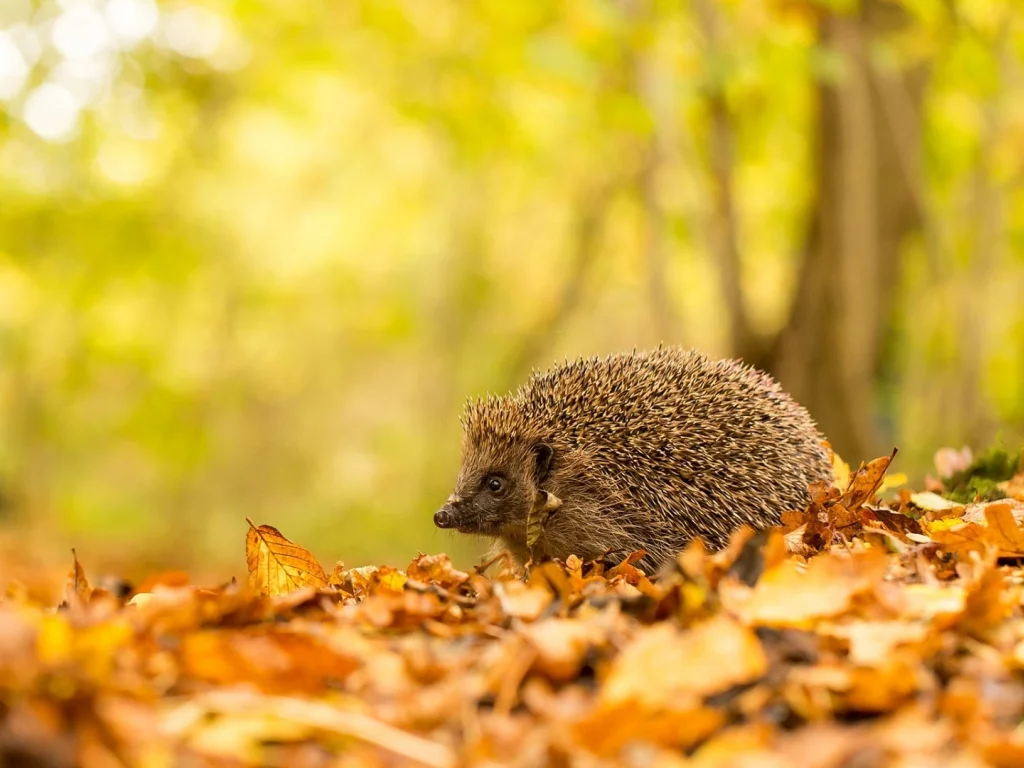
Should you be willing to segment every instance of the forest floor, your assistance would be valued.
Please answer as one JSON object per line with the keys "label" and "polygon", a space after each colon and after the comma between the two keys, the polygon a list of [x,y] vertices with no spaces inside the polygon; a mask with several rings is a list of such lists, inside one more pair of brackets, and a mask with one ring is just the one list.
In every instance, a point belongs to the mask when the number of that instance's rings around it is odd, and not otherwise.
{"label": "forest floor", "polygon": [[662,574],[641,573],[635,555],[613,567],[574,560],[533,564],[524,577],[500,560],[471,572],[457,570],[445,555],[421,555],[404,569],[381,566],[324,569],[306,550],[270,526],[250,524],[246,540],[247,582],[198,587],[183,573],[164,573],[136,586],[91,583],[75,557],[61,606],[46,605],[26,585],[11,583],[0,606],[0,765],[73,766],[526,766],[1024,766],[1024,529],[1024,477],[1018,461],[1008,479],[978,485],[978,463],[963,453],[939,452],[940,480],[914,494],[887,472],[892,455],[852,471],[837,459],[834,485],[815,487],[808,509],[785,514],[781,528],[765,532],[737,531],[729,548],[711,555],[695,542]]}

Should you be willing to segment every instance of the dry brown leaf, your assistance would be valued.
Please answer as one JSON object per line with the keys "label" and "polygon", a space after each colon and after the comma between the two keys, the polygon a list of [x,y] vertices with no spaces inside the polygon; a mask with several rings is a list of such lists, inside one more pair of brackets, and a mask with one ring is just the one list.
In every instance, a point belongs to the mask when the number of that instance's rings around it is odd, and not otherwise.
{"label": "dry brown leaf", "polygon": [[895,447],[889,456],[877,458],[867,464],[860,467],[852,476],[848,487],[841,497],[840,504],[851,511],[856,509],[871,499],[883,481],[887,470],[897,453],[897,449]]}
{"label": "dry brown leaf", "polygon": [[961,507],[961,519],[965,522],[972,522],[988,524],[987,515],[988,508],[993,505],[1007,505],[1018,525],[1024,524],[1024,503],[1014,499],[1004,499],[996,501],[971,503]]}
{"label": "dry brown leaf", "polygon": [[70,606],[81,605],[89,602],[93,591],[86,576],[84,569],[78,560],[76,551],[72,548],[73,564],[67,576],[64,593],[65,602]]}
{"label": "dry brown leaf", "polygon": [[469,580],[469,574],[455,568],[447,555],[441,555],[429,556],[421,554],[406,568],[406,574],[408,578],[425,582],[431,582],[449,590],[459,587]]}
{"label": "dry brown leaf", "polygon": [[259,593],[269,596],[279,596],[303,587],[327,588],[327,576],[319,562],[305,549],[285,537],[274,527],[267,525],[257,526],[247,518],[250,528],[246,537],[246,554],[250,583]]}
{"label": "dry brown leaf", "polygon": [[349,575],[347,570],[345,569],[344,562],[339,560],[335,564],[332,569],[327,578],[328,584],[334,588],[343,589],[349,580]]}
{"label": "dry brown leaf", "polygon": [[796,690],[810,691],[812,697],[828,700],[835,711],[872,712],[881,712],[893,710],[908,701],[918,689],[918,682],[913,663],[913,656],[892,655],[878,666],[864,667],[831,664],[805,668],[795,668],[786,683],[790,690],[789,695],[794,695]]}

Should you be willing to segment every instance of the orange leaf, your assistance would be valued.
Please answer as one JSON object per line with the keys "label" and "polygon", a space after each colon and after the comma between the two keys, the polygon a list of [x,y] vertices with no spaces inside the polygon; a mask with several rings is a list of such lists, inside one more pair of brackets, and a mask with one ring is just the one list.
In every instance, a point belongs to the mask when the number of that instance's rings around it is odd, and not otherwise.
{"label": "orange leaf", "polygon": [[434,583],[446,589],[452,589],[461,585],[469,579],[469,574],[454,568],[449,557],[445,554],[430,556],[420,554],[406,569],[407,576],[411,579],[429,583]]}
{"label": "orange leaf", "polygon": [[1009,558],[1024,557],[1024,534],[1013,512],[1013,505],[1009,502],[1002,501],[984,504],[979,513],[972,513],[971,517],[976,519],[983,515],[985,523],[981,524],[972,520],[957,524],[947,529],[930,530],[929,537],[949,552],[985,551],[987,546],[995,546],[998,550],[998,557]]}
{"label": "orange leaf", "polygon": [[243,630],[227,631],[214,630],[193,632],[182,637],[179,655],[181,672],[185,678],[217,685],[247,684],[267,693],[318,693],[344,679],[361,664],[358,659],[338,652],[316,638],[293,632],[257,627]]}
{"label": "orange leaf", "polygon": [[270,596],[283,595],[303,587],[327,588],[327,576],[319,562],[305,549],[283,536],[276,528],[266,525],[257,526],[247,518],[250,525],[246,538],[246,553],[250,584],[262,594]]}
{"label": "orange leaf", "polygon": [[989,541],[999,546],[999,557],[1024,557],[1024,535],[1013,514],[1010,504],[1003,502],[989,503],[984,510],[985,517],[990,534]]}

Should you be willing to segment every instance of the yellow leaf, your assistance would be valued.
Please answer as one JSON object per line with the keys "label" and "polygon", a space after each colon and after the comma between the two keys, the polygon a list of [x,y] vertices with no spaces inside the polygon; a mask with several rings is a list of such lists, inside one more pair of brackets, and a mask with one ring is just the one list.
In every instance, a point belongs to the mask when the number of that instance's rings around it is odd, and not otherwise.
{"label": "yellow leaf", "polygon": [[881,484],[878,489],[878,493],[907,484],[908,480],[906,473],[894,473],[885,476],[883,479]]}
{"label": "yellow leaf", "polygon": [[52,615],[44,618],[39,629],[36,641],[36,652],[39,662],[44,665],[56,665],[67,662],[71,658],[74,641],[73,630],[64,615]]}
{"label": "yellow leaf", "polygon": [[382,586],[396,592],[402,592],[407,579],[407,575],[396,569],[381,570],[380,577],[380,582]]}
{"label": "yellow leaf", "polygon": [[849,486],[851,471],[848,463],[843,460],[837,453],[832,452],[832,463],[833,485],[841,490],[845,489]]}
{"label": "yellow leaf", "polygon": [[935,520],[922,520],[922,525],[930,534],[949,530],[965,524],[962,518],[956,517],[948,517]]}
{"label": "yellow leaf", "polygon": [[918,492],[910,495],[910,502],[917,508],[927,511],[942,511],[959,507],[963,505],[945,498],[933,492]]}
{"label": "yellow leaf", "polygon": [[286,538],[274,527],[266,525],[257,526],[247,518],[250,525],[246,538],[246,553],[250,584],[262,594],[269,596],[283,595],[304,587],[327,588],[327,576],[319,562],[305,549]]}

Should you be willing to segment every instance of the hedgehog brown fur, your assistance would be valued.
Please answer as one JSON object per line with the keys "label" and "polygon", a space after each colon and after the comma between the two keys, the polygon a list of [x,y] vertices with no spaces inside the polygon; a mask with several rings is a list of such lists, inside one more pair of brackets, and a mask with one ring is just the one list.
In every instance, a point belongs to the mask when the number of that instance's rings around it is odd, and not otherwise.
{"label": "hedgehog brown fur", "polygon": [[777,524],[782,510],[803,508],[808,498],[808,484],[831,477],[830,459],[819,432],[807,411],[791,399],[768,375],[734,360],[714,360],[696,351],[669,347],[565,363],[546,372],[537,372],[514,394],[470,402],[463,418],[462,463],[455,491],[434,517],[437,526],[495,538],[523,563],[531,554],[526,545],[527,516],[540,489],[555,495],[563,503],[547,524],[532,555],[565,558],[572,553],[589,560],[611,550],[624,554],[642,548],[649,554],[643,563],[651,568],[666,562],[698,535],[712,548],[719,548],[741,523],[760,528]]}

